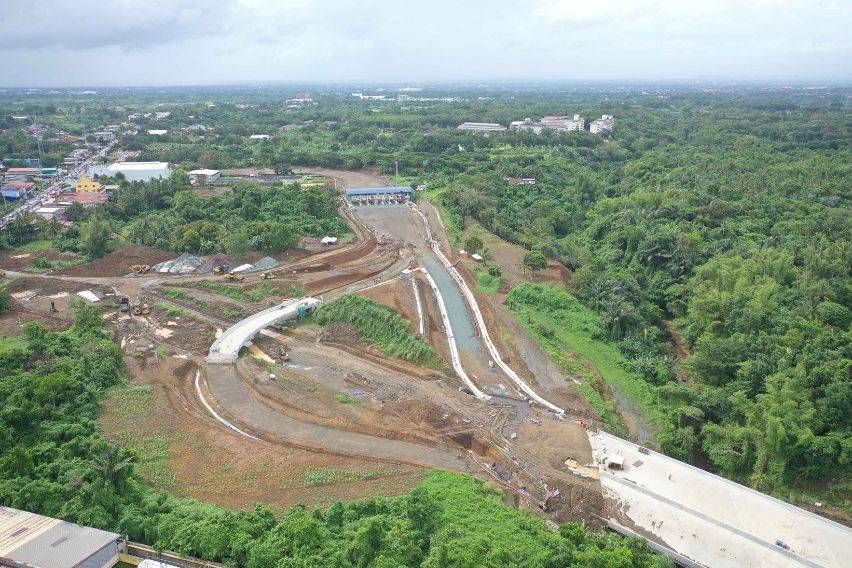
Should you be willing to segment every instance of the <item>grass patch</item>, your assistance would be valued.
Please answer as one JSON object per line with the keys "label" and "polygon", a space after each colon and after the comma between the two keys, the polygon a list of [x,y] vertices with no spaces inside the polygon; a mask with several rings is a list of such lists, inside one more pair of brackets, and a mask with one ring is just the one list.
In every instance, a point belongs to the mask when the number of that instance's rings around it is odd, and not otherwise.
{"label": "grass patch", "polygon": [[503,281],[501,277],[496,277],[486,272],[480,272],[477,278],[477,290],[478,290],[489,295],[495,295],[503,285]]}
{"label": "grass patch", "polygon": [[210,309],[210,305],[206,302],[190,295],[186,291],[172,288],[164,288],[162,294],[172,299],[179,300],[191,303],[200,309],[205,310]]}
{"label": "grass patch", "polygon": [[391,308],[355,295],[345,295],[320,306],[315,315],[315,320],[319,325],[326,326],[339,322],[351,324],[358,328],[365,339],[377,345],[388,355],[433,367],[439,367],[439,362],[435,351],[410,331],[408,321]]}
{"label": "grass patch", "polygon": [[362,403],[358,400],[353,398],[349,395],[345,393],[340,393],[335,396],[337,401],[343,404],[351,404],[357,406],[362,406]]}
{"label": "grass patch", "polygon": [[162,435],[151,435],[140,430],[137,426],[146,422],[155,403],[156,392],[148,385],[119,385],[108,390],[104,406],[106,410],[100,419],[102,429],[106,430],[115,443],[133,450],[138,454],[138,465],[140,472],[155,489],[174,493],[180,486],[170,467],[170,444],[168,438]]}
{"label": "grass patch", "polygon": [[185,291],[171,288],[166,288],[162,291],[164,295],[173,299],[176,299],[188,301],[191,300],[191,296]]}
{"label": "grass patch", "polygon": [[0,339],[0,353],[25,349],[28,347],[28,342],[23,336],[2,336]]}
{"label": "grass patch", "polygon": [[195,281],[185,284],[189,287],[216,292],[237,301],[258,302],[266,297],[287,295],[287,292],[275,285],[268,282],[264,282],[260,284],[255,288],[251,290],[247,290],[239,285],[231,285],[206,281]]}
{"label": "grass patch", "polygon": [[68,260],[62,259],[51,261],[44,258],[38,258],[31,265],[23,269],[24,272],[33,273],[43,273],[55,270],[60,270],[81,264],[86,263],[87,259],[80,259]]}
{"label": "grass patch", "polygon": [[231,319],[237,319],[237,320],[245,318],[248,314],[245,310],[238,308],[233,308],[226,306],[219,308],[219,312],[223,317]]}
{"label": "grass patch", "polygon": [[369,470],[347,470],[337,469],[330,467],[324,467],[322,468],[308,470],[305,475],[305,485],[310,486],[317,486],[358,481],[370,479],[375,479],[386,476],[379,471]]}
{"label": "grass patch", "polygon": [[158,309],[164,312],[169,316],[174,317],[179,316],[184,314],[184,312],[181,308],[162,302],[154,302],[152,305],[153,308]]}
{"label": "grass patch", "polygon": [[658,427],[664,420],[654,388],[651,384],[627,370],[627,361],[616,345],[604,338],[604,332],[598,316],[568,293],[554,287],[522,282],[507,295],[508,306],[521,323],[542,346],[550,358],[568,373],[580,376],[583,384],[579,387],[581,392],[599,413],[610,428],[623,429],[620,418],[615,411],[614,401],[602,395],[603,387],[598,381],[602,379],[621,393]]}
{"label": "grass patch", "polygon": [[50,240],[38,240],[17,246],[14,250],[39,251],[44,251],[52,248],[53,242]]}

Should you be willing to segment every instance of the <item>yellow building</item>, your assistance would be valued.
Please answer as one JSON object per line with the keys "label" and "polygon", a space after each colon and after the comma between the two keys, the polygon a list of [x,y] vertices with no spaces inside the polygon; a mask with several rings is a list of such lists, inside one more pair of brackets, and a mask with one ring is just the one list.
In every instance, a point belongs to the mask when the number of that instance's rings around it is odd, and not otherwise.
{"label": "yellow building", "polygon": [[83,177],[78,180],[75,187],[77,193],[99,193],[104,191],[104,186],[99,182],[87,177]]}

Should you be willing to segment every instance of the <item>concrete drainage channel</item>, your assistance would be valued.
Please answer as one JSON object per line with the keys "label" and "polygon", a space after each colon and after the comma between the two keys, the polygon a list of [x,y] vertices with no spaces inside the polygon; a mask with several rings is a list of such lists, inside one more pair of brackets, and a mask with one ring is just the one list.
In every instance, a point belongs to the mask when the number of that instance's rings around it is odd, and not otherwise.
{"label": "concrete drainage channel", "polygon": [[464,279],[441,251],[439,242],[434,239],[426,217],[420,210],[415,207],[413,208],[424,222],[428,238],[433,252],[440,262],[456,283],[473,315],[481,335],[482,342],[485,346],[494,362],[517,386],[523,392],[532,400],[548,408],[560,416],[564,416],[564,410],[538,395],[509,365],[505,363],[495,345],[491,339],[475,297]]}
{"label": "concrete drainage channel", "polygon": [[452,365],[457,374],[474,395],[479,399],[486,401],[491,399],[491,396],[486,394],[479,389],[468,376],[461,363],[459,353],[450,319],[443,297],[437,284],[432,276],[428,271],[424,269],[425,275],[436,296],[438,305],[442,318],[449,345]]}

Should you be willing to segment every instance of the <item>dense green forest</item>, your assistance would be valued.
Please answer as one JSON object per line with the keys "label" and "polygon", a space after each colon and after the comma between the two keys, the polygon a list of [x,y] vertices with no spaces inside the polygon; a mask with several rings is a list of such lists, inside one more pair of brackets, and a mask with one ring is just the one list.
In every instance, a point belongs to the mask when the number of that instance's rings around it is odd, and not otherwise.
{"label": "dense green forest", "polygon": [[97,414],[106,388],[124,381],[123,352],[106,330],[98,308],[80,304],[75,325],[64,332],[49,332],[38,322],[25,325],[23,341],[3,346],[0,352],[0,402],[0,503],[123,533],[135,540],[196,557],[252,568],[303,566],[455,567],[478,566],[582,567],[589,566],[671,566],[667,560],[652,554],[642,540],[589,532],[583,525],[569,523],[554,532],[543,521],[504,506],[497,491],[477,479],[444,472],[434,472],[424,484],[403,497],[338,503],[323,511],[294,507],[277,517],[267,505],[257,505],[251,510],[235,511],[155,492],[145,486],[136,469],[137,454],[107,442],[98,431]]}
{"label": "dense green forest", "polygon": [[112,192],[107,203],[95,209],[88,209],[78,205],[70,207],[66,214],[76,225],[65,228],[55,221],[45,221],[35,215],[22,215],[7,226],[0,237],[0,246],[13,247],[38,239],[50,239],[58,249],[78,252],[91,257],[103,256],[120,241],[150,246],[172,251],[205,254],[224,252],[239,257],[251,250],[273,254],[295,245],[301,236],[345,235],[348,231],[346,223],[337,216],[337,197],[327,190],[279,184],[262,190],[259,185],[248,182],[237,185],[233,191],[218,197],[200,198],[190,187],[187,175],[179,170],[170,179],[154,180],[148,183],[119,180],[119,187]]}

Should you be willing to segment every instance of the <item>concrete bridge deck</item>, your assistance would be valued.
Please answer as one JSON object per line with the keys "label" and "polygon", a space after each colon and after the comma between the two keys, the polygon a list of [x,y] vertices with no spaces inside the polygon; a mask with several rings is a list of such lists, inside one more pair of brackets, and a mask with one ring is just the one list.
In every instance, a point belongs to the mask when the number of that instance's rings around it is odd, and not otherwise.
{"label": "concrete bridge deck", "polygon": [[296,318],[305,313],[311,313],[321,302],[315,298],[307,297],[287,301],[268,309],[256,313],[236,323],[223,333],[211,346],[206,361],[212,364],[229,364],[235,362],[242,347],[248,344],[255,335],[265,328],[275,323]]}

